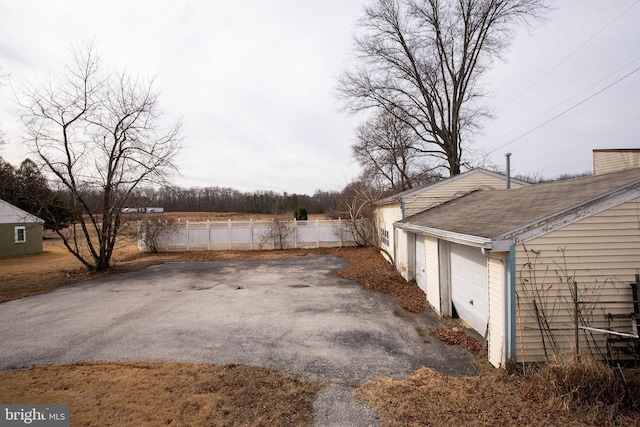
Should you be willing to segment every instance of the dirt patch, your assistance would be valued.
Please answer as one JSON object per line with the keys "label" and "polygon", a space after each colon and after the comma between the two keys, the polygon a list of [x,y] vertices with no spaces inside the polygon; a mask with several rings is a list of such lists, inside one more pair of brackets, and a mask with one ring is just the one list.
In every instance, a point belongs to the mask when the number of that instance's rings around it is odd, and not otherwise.
{"label": "dirt patch", "polygon": [[275,426],[294,425],[310,425],[312,421],[312,406],[315,395],[325,385],[271,369],[236,365],[217,366],[212,364],[164,363],[124,363],[79,363],[68,365],[42,366],[16,371],[0,372],[0,402],[27,403],[70,404],[71,425],[95,426],[116,425],[156,426],[164,425],[173,426],[271,425]]}

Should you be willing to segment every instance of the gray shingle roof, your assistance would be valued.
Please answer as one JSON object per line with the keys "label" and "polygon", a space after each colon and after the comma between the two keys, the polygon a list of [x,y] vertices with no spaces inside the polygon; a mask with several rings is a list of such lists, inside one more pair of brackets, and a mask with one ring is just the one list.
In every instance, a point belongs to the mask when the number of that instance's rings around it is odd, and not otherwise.
{"label": "gray shingle roof", "polygon": [[640,168],[606,174],[538,184],[532,186],[513,189],[491,190],[478,191],[450,201],[402,220],[400,224],[413,225],[491,239],[525,226],[584,205],[593,200],[598,199],[626,186],[640,186]]}

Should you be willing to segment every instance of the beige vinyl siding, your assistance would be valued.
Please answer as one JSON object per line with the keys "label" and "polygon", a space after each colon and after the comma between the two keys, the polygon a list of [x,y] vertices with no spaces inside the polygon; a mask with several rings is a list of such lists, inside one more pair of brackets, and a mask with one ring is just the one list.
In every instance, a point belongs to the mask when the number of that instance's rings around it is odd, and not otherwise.
{"label": "beige vinyl siding", "polygon": [[[405,198],[405,217],[411,216],[429,208],[433,207],[476,190],[481,189],[497,189],[506,187],[506,180],[480,172],[468,175],[452,181],[443,181],[442,184],[414,196]],[[512,182],[512,188],[522,187],[522,185]]]}
{"label": "beige vinyl siding", "polygon": [[505,356],[504,351],[506,343],[505,330],[505,271],[503,262],[489,257],[488,262],[488,299],[489,315],[488,348],[488,357],[490,362],[496,367],[505,367]]}
{"label": "beige vinyl siding", "polygon": [[[394,257],[394,247],[395,243],[394,238],[394,230],[393,223],[402,219],[402,211],[400,202],[379,207],[377,211],[378,227],[385,230],[388,236],[388,245],[382,242],[381,241],[381,246],[389,252]],[[393,262],[395,260],[388,260]]]}
{"label": "beige vinyl siding", "polygon": [[632,150],[634,149],[628,150],[621,149],[619,150],[593,150],[593,167],[594,175],[598,175],[623,170],[640,167],[640,149]]}
{"label": "beige vinyl siding", "polygon": [[426,279],[427,285],[425,291],[429,305],[441,316],[440,288],[439,277],[440,279],[438,250],[438,239],[430,236],[425,236],[424,238],[426,258]]}
{"label": "beige vinyl siding", "polygon": [[[532,290],[536,288],[544,289],[544,296],[538,297],[537,302],[547,313],[553,328],[558,329],[555,335],[562,352],[571,351],[574,342],[573,327],[573,306],[569,288],[566,284],[566,277],[572,277],[578,283],[582,300],[590,303],[584,305],[585,313],[589,314],[591,327],[602,328],[607,326],[604,313],[621,314],[633,312],[630,283],[635,280],[635,276],[640,270],[640,199],[635,199],[517,246],[517,292],[520,305],[517,332],[517,357],[521,360],[523,344],[525,361],[537,361],[545,358],[540,332],[533,305]],[[612,328],[620,332],[631,332],[631,321],[613,322]],[[604,334],[593,334],[600,349],[604,349]],[[581,348],[586,346],[585,336],[581,334]],[[621,301],[629,303],[604,304],[608,301]]]}

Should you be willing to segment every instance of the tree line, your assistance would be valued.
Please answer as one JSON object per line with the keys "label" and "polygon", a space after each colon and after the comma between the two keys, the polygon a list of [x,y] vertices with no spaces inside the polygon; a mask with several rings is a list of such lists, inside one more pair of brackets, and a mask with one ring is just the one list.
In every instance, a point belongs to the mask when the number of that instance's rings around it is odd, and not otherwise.
{"label": "tree line", "polygon": [[[328,191],[316,190],[313,195],[268,191],[242,192],[234,188],[222,187],[197,187],[185,188],[174,186],[148,187],[135,188],[127,199],[125,205],[130,208],[161,207],[168,212],[236,212],[262,214],[289,214],[300,208],[305,208],[309,214],[321,214],[338,217],[344,210],[344,201],[349,194],[349,187],[339,191]],[[47,220],[45,226],[52,229],[56,226],[64,228],[71,218],[70,211],[73,197],[67,189],[51,189],[47,179],[35,163],[29,159],[24,160],[19,166],[15,167],[0,157],[0,198],[28,212]],[[82,192],[88,206],[96,210],[100,208],[101,192],[86,188]],[[62,224],[55,224],[55,220],[48,215],[54,209],[67,214]]]}
{"label": "tree line", "polygon": [[165,211],[176,212],[236,212],[262,214],[279,214],[292,213],[299,208],[305,208],[309,214],[323,214],[331,216],[339,216],[343,209],[345,196],[344,191],[324,191],[318,190],[312,195],[267,191],[242,192],[234,188],[222,187],[200,187],[184,188],[171,186],[157,188],[151,187],[138,189],[133,192],[128,202],[128,207],[162,207]]}

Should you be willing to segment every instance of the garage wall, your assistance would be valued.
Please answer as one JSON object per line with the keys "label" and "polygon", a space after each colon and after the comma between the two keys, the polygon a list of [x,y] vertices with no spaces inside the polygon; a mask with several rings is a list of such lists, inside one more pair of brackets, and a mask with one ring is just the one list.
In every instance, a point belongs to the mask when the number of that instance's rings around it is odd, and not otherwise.
{"label": "garage wall", "polygon": [[[592,325],[597,328],[606,327],[605,313],[620,314],[633,312],[630,283],[634,281],[640,267],[640,197],[539,237],[517,246],[516,259],[516,287],[520,305],[520,313],[517,317],[516,339],[518,361],[522,360],[523,350],[525,361],[541,361],[545,359],[544,350],[533,306],[533,287],[548,289],[538,303],[544,305],[552,320],[551,327],[565,330],[556,332],[556,339],[565,353],[573,348],[573,310],[566,278],[571,276],[579,285],[582,300],[590,303],[584,307],[592,312]],[[630,331],[631,321],[612,324],[612,329],[622,332]],[[597,334],[599,347],[604,348],[604,334]],[[624,301],[629,302],[605,305],[597,302]],[[583,340],[581,346],[587,345]]]}
{"label": "garage wall", "polygon": [[[388,236],[388,241],[381,242],[381,246],[389,252],[393,257],[394,255],[395,240],[393,223],[402,219],[402,211],[400,202],[394,204],[390,204],[378,207],[376,211],[378,224],[379,229],[386,231],[386,236]],[[388,261],[392,262],[395,260],[390,260]]]}

